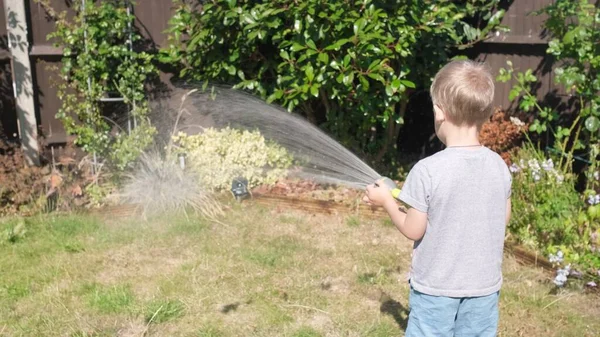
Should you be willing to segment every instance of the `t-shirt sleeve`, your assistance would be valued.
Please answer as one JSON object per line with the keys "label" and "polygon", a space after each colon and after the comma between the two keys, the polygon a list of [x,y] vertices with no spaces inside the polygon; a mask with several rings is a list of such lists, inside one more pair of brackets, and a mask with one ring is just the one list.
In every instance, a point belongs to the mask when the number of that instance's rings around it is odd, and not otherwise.
{"label": "t-shirt sleeve", "polygon": [[425,213],[428,211],[431,193],[431,179],[425,166],[420,162],[418,162],[409,173],[403,186],[399,196],[399,199],[413,208]]}

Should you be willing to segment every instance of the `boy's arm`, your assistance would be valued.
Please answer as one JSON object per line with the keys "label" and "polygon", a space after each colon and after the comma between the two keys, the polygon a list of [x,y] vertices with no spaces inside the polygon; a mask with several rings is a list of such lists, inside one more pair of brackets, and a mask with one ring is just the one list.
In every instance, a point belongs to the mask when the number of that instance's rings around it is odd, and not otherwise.
{"label": "boy's arm", "polygon": [[420,240],[424,235],[427,224],[427,213],[419,211],[414,208],[409,208],[406,214],[400,210],[395,200],[391,199],[383,205],[384,208],[389,215],[393,223],[402,234],[409,239],[415,241]]}

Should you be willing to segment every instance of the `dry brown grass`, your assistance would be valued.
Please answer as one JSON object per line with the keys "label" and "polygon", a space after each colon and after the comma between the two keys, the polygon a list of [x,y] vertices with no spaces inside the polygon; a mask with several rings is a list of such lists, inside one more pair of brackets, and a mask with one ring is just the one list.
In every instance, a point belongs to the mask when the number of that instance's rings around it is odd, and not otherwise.
{"label": "dry brown grass", "polygon": [[[300,212],[283,211],[246,204],[234,205],[221,224],[212,224],[199,220],[171,217],[156,218],[148,221],[133,220],[102,223],[59,240],[52,233],[29,236],[16,244],[0,246],[0,251],[6,258],[0,262],[0,267],[12,273],[0,281],[0,336],[375,336],[402,336],[406,317],[408,287],[406,276],[410,260],[411,244],[386,222],[338,216],[313,215]],[[502,292],[500,336],[592,336],[600,330],[598,298],[573,291],[551,294],[550,278],[539,270],[518,265],[513,258],[507,257],[505,265],[505,285]],[[65,241],[83,249],[74,252],[65,248]],[[22,292],[14,291],[24,284]]]}

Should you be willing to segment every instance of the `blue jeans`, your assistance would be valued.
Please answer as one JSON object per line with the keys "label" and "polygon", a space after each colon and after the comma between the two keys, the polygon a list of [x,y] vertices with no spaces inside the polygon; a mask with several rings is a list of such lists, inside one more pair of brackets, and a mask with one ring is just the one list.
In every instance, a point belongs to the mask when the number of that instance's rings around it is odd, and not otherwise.
{"label": "blue jeans", "polygon": [[458,298],[425,295],[411,288],[409,301],[410,311],[405,337],[453,337],[491,337],[496,336],[499,316],[498,306],[499,292],[487,296]]}

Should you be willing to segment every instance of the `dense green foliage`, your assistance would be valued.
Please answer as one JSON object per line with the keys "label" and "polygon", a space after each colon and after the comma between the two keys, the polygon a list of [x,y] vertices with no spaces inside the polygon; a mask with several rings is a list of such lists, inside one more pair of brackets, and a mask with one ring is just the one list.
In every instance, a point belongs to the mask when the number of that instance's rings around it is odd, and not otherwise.
{"label": "dense green foliage", "polygon": [[[142,37],[130,28],[135,18],[133,14],[127,11],[128,1],[86,2],[82,6],[82,1],[73,1],[72,7],[79,9],[73,17],[67,16],[66,11],[57,15],[47,1],[39,0],[56,20],[56,30],[47,37],[55,41],[55,46],[63,48],[61,76],[63,81],[59,82],[59,97],[63,103],[57,115],[63,122],[68,133],[78,136],[75,141],[85,152],[97,154],[119,169],[123,169],[139,155],[140,151],[152,142],[152,136],[155,131],[146,118],[148,108],[145,99],[145,84],[149,78],[158,74],[152,62],[154,56],[147,53],[131,50],[130,45]],[[114,122],[103,116],[101,99],[110,95],[123,97],[137,123],[131,131],[119,127],[116,132]]]}
{"label": "dense green foliage", "polygon": [[600,217],[600,209],[596,205],[587,207],[575,187],[574,181],[575,177],[572,173],[562,171],[559,167],[555,167],[553,159],[547,157],[541,152],[529,145],[520,150],[511,167],[513,174],[513,192],[512,196],[513,214],[509,229],[519,242],[548,254],[556,254],[559,250],[564,257],[564,264],[572,263],[574,268],[582,269],[593,273],[600,268],[600,256],[597,252],[599,242],[600,227],[598,221]]}
{"label": "dense green foliage", "polygon": [[491,30],[497,26],[504,12],[495,8],[499,1],[472,0],[459,2],[441,1],[336,1],[310,0],[298,2],[290,0],[258,1],[213,0],[204,2],[175,0],[176,12],[170,22],[170,46],[162,51],[161,60],[179,67],[181,78],[225,83],[257,93],[269,101],[278,103],[290,110],[299,110],[313,122],[319,123],[345,144],[372,154],[379,152],[379,158],[397,137],[411,89],[427,87],[433,75],[456,51],[486,37]]}

